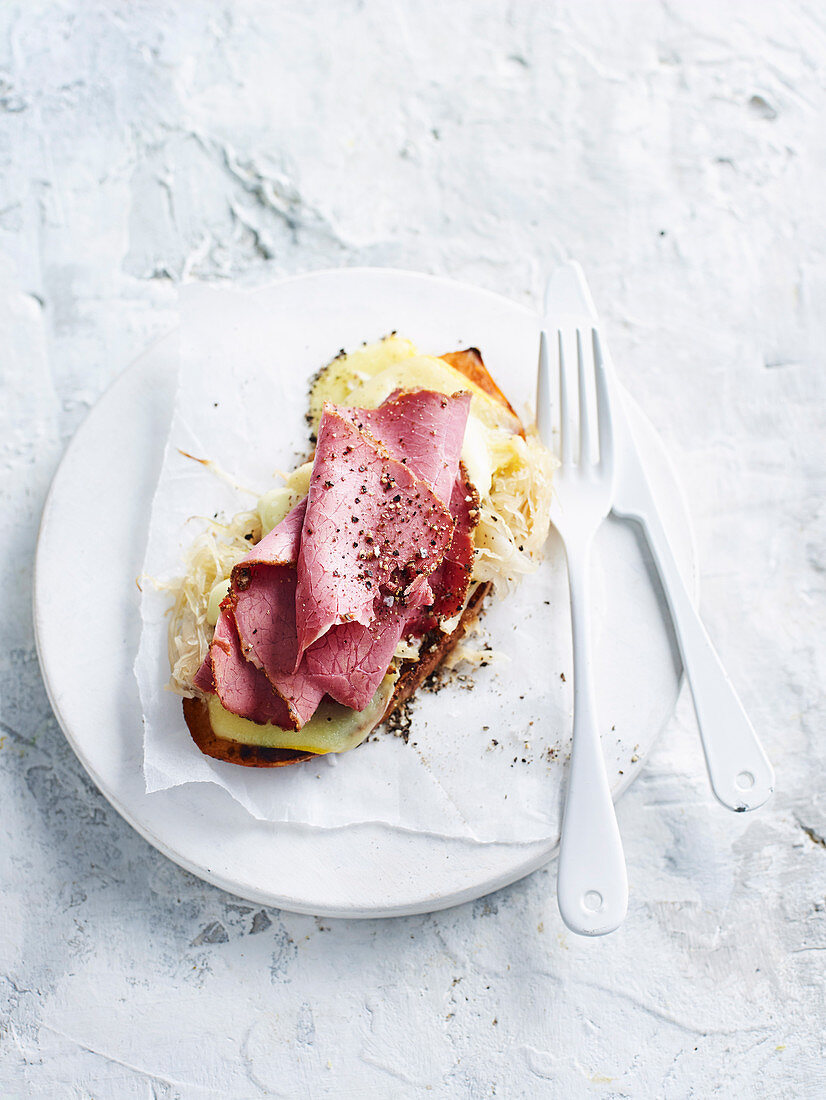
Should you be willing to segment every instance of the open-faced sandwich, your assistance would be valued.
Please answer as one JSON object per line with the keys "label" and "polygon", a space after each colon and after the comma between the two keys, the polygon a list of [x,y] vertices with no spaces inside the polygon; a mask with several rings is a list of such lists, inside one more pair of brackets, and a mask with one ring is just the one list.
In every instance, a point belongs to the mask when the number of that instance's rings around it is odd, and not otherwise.
{"label": "open-faced sandwich", "polygon": [[186,575],[175,583],[169,642],[173,689],[183,696],[184,716],[195,743],[208,756],[247,766],[274,767],[354,748],[430,675],[472,627],[494,585],[500,593],[536,566],[547,535],[552,459],[533,433],[527,432],[474,349],[430,358],[395,334],[351,354],[341,353],[312,380],[308,418],[314,450],[311,459],[286,477],[284,486],[263,494],[254,510],[239,513],[228,524],[213,522],[189,550]]}

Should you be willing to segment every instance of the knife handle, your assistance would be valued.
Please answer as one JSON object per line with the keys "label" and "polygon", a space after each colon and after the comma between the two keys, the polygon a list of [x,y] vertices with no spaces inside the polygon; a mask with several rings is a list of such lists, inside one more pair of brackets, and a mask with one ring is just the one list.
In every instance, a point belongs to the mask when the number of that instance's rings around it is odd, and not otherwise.
{"label": "knife handle", "polygon": [[774,789],[774,772],[692,601],[677,565],[669,540],[653,504],[646,515],[623,512],[624,517],[636,520],[643,529],[660,576],[680,649],[684,668],[691,690],[712,789],[720,802],[729,809],[739,812],[756,809],[767,801]]}

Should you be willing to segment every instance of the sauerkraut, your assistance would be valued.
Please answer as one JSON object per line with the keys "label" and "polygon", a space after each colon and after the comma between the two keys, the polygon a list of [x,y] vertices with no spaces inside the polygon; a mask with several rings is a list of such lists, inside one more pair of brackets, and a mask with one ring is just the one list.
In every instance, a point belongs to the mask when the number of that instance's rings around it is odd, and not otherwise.
{"label": "sauerkraut", "polygon": [[524,436],[514,435],[495,443],[494,456],[501,462],[493,471],[490,491],[481,501],[479,522],[475,534],[476,557],[473,573],[474,580],[493,582],[500,593],[509,592],[521,576],[533,572],[539,565],[549,528],[553,472],[556,462],[532,430]]}
{"label": "sauerkraut", "polygon": [[184,575],[169,582],[155,582],[158,589],[170,592],[174,597],[168,631],[168,651],[171,670],[170,689],[185,697],[193,697],[192,680],[206,656],[215,628],[208,621],[207,611],[210,593],[216,584],[229,578],[232,569],[262,537],[260,516],[257,510],[239,512],[226,524],[210,521],[202,533],[195,538],[184,559]]}

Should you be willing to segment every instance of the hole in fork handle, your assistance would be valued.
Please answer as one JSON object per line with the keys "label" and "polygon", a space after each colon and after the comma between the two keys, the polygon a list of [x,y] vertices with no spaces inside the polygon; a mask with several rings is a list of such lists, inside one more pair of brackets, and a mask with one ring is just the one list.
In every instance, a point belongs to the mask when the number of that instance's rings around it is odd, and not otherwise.
{"label": "hole in fork handle", "polygon": [[604,900],[601,894],[595,890],[589,890],[584,894],[583,901],[584,908],[590,913],[596,913],[602,909]]}

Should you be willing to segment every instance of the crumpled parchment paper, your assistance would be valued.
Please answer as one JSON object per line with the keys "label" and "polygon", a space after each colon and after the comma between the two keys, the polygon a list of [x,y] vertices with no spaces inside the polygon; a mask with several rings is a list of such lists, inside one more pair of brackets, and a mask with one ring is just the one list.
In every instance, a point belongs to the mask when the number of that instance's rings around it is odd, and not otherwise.
{"label": "crumpled parchment paper", "polygon": [[[495,601],[483,618],[484,634],[468,640],[472,648],[487,640],[497,656],[485,667],[460,666],[442,675],[440,690],[420,690],[410,708],[410,724],[405,736],[381,730],[353,752],[282,769],[248,769],[207,758],[193,744],[182,717],[180,698],[165,688],[169,675],[166,643],[168,596],[144,582],[141,608],[142,634],[135,669],[142,702],[145,732],[144,771],[148,793],[191,783],[217,783],[258,819],[329,827],[379,821],[403,829],[489,841],[528,842],[557,834],[561,807],[562,759],[570,725],[569,685],[562,678],[570,666],[567,588],[558,553],[506,600]],[[180,292],[180,383],[165,456],[152,508],[144,573],[151,578],[171,578],[181,572],[181,554],[210,516],[231,514],[251,506],[259,493],[280,483],[276,474],[303,461],[310,447],[305,417],[309,376],[338,350],[345,335],[308,333],[284,308],[277,287],[243,291],[193,284]],[[238,490],[180,452],[213,460],[252,493]],[[360,339],[373,339],[381,333],[363,333]]]}

